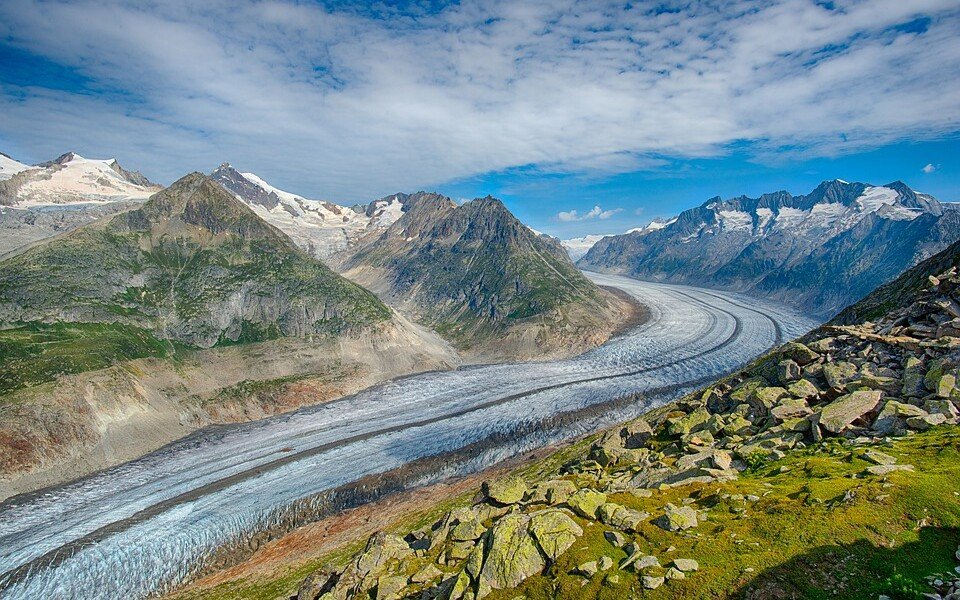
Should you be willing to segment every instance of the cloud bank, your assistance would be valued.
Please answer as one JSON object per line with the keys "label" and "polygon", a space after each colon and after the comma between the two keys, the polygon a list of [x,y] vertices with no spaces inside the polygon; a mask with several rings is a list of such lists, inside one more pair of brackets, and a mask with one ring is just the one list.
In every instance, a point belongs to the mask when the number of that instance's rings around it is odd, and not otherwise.
{"label": "cloud bank", "polygon": [[603,210],[600,206],[596,205],[586,213],[581,214],[575,209],[568,211],[562,211],[557,214],[556,219],[562,222],[571,222],[597,219],[602,220],[606,220],[623,210],[618,208],[607,210]]}
{"label": "cloud bank", "polygon": [[351,202],[524,165],[565,173],[654,169],[672,160],[717,156],[736,146],[762,157],[791,151],[827,157],[906,139],[934,138],[960,130],[960,10],[955,0],[839,0],[827,3],[804,0],[657,3],[471,0],[437,10],[334,8],[273,0],[258,2],[161,2],[8,0],[0,4],[0,41],[31,61],[45,61],[68,70],[69,84],[38,76],[29,81],[0,78],[0,148],[36,161],[72,149],[100,156],[112,155],[162,181],[228,161],[302,195]]}

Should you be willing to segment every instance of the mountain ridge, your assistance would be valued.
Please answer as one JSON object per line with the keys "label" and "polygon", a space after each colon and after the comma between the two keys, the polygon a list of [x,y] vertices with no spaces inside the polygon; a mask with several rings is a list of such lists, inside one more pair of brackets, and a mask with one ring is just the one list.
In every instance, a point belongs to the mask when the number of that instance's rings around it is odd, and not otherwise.
{"label": "mountain ridge", "polygon": [[641,278],[737,290],[779,300],[827,317],[915,264],[942,249],[960,237],[960,213],[945,209],[931,195],[916,193],[900,180],[883,186],[834,180],[824,181],[808,194],[795,196],[783,190],[752,198],[741,196],[726,200],[716,197],[683,212],[668,225],[652,231],[642,231],[602,238],[577,263],[583,268],[627,274]]}

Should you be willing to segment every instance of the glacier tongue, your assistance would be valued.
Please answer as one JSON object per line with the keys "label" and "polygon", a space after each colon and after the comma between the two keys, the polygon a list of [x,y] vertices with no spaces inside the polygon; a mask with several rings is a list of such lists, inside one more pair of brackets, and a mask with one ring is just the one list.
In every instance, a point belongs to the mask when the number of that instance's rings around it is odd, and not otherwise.
{"label": "glacier tongue", "polygon": [[[0,593],[5,598],[71,597],[96,598],[140,598],[170,589],[197,572],[214,549],[239,541],[278,522],[293,504],[367,475],[388,471],[420,458],[447,453],[498,435],[512,441],[470,463],[469,469],[479,469],[511,453],[582,431],[574,427],[517,439],[517,431],[530,432],[556,415],[589,409],[638,392],[647,396],[633,407],[633,414],[650,404],[667,402],[707,379],[728,373],[784,339],[796,337],[816,323],[772,303],[697,288],[643,283],[621,277],[590,274],[595,281],[623,289],[651,308],[649,322],[600,348],[573,359],[528,365],[506,364],[427,374],[394,381],[348,398],[258,422],[205,431],[142,458],[58,488],[0,503]],[[608,418],[625,418],[629,410]]]}

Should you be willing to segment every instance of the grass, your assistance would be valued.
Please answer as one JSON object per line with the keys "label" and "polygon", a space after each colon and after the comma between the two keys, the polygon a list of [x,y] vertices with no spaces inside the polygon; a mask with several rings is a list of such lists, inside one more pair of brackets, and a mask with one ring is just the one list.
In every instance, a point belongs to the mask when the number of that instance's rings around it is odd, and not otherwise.
{"label": "grass", "polygon": [[[795,452],[733,482],[663,491],[645,499],[626,494],[614,495],[611,500],[658,516],[666,502],[680,503],[689,496],[697,496],[696,507],[709,509],[709,520],[688,534],[668,533],[646,522],[636,539],[646,552],[656,555],[665,566],[671,558],[695,558],[701,570],[683,581],[674,581],[655,591],[640,591],[634,573],[617,572],[621,581],[615,586],[605,586],[600,576],[581,587],[582,578],[569,573],[577,565],[605,554],[617,560],[625,554],[602,538],[602,526],[584,523],[586,535],[558,561],[548,575],[530,578],[517,589],[492,593],[489,600],[507,600],[521,593],[531,600],[551,598],[620,598],[635,595],[645,598],[710,598],[743,597],[749,589],[763,597],[824,599],[837,597],[874,600],[881,594],[904,598],[921,598],[909,590],[929,590],[922,580],[929,575],[952,572],[957,563],[953,555],[960,541],[960,454],[960,432],[951,427],[899,440],[882,450],[899,458],[899,463],[915,465],[914,473],[893,473],[886,480],[859,476],[868,465],[854,448],[837,444]],[[761,497],[756,503],[721,499],[724,494]]]}
{"label": "grass", "polygon": [[[869,464],[859,457],[862,449],[839,441],[793,452],[778,461],[766,462],[730,483],[701,485],[655,492],[650,499],[615,493],[610,500],[658,516],[667,502],[678,504],[693,497],[695,507],[709,509],[709,520],[684,534],[667,532],[647,522],[633,538],[645,552],[656,555],[665,567],[672,558],[695,558],[701,569],[682,581],[672,581],[654,591],[641,590],[635,572],[612,569],[620,581],[611,585],[601,573],[587,581],[571,572],[577,565],[606,555],[618,562],[626,554],[603,538],[604,525],[577,518],[585,533],[544,575],[528,578],[518,589],[494,591],[489,600],[510,600],[522,595],[531,600],[600,598],[703,599],[743,597],[751,590],[756,598],[842,598],[874,600],[882,593],[896,599],[919,599],[918,591],[927,591],[925,576],[951,572],[956,564],[953,554],[960,540],[960,429],[944,427],[898,440],[880,449],[917,468],[913,473],[893,473],[885,479],[861,474]],[[228,600],[285,598],[294,593],[305,576],[328,561],[343,561],[363,544],[360,539],[355,544],[264,578],[238,580],[182,597]],[[585,451],[587,442],[581,442],[518,471],[529,482],[555,476],[560,465]],[[448,509],[469,503],[470,493],[403,519],[391,529],[402,534],[431,522]],[[749,495],[760,497],[753,502],[739,498]]]}
{"label": "grass", "polygon": [[60,375],[76,373],[108,367],[120,361],[148,357],[165,357],[171,354],[171,345],[154,337],[150,332],[130,325],[115,324],[59,323],[46,324],[31,323],[12,329],[0,330],[0,396],[21,388],[55,380]]}

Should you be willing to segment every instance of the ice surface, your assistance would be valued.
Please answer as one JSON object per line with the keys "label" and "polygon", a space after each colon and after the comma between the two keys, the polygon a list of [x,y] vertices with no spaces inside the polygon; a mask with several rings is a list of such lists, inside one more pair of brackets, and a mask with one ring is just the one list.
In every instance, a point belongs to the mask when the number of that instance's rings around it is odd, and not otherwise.
{"label": "ice surface", "polygon": [[[347,398],[241,426],[208,430],[134,461],[42,493],[8,500],[0,508],[0,595],[5,598],[75,597],[80,598],[139,598],[168,589],[195,571],[214,548],[243,539],[279,518],[292,503],[368,475],[393,469],[416,459],[452,451],[493,436],[532,431],[549,417],[609,402],[638,391],[648,394],[635,408],[668,401],[708,379],[728,373],[783,340],[798,336],[816,323],[776,304],[732,294],[673,285],[643,283],[617,276],[589,274],[597,283],[620,287],[651,308],[651,321],[602,347],[572,359],[528,365],[491,365],[400,379]],[[580,432],[575,427],[525,438],[473,462],[469,467],[479,469],[513,452]],[[579,430],[602,422],[579,423]]]}

